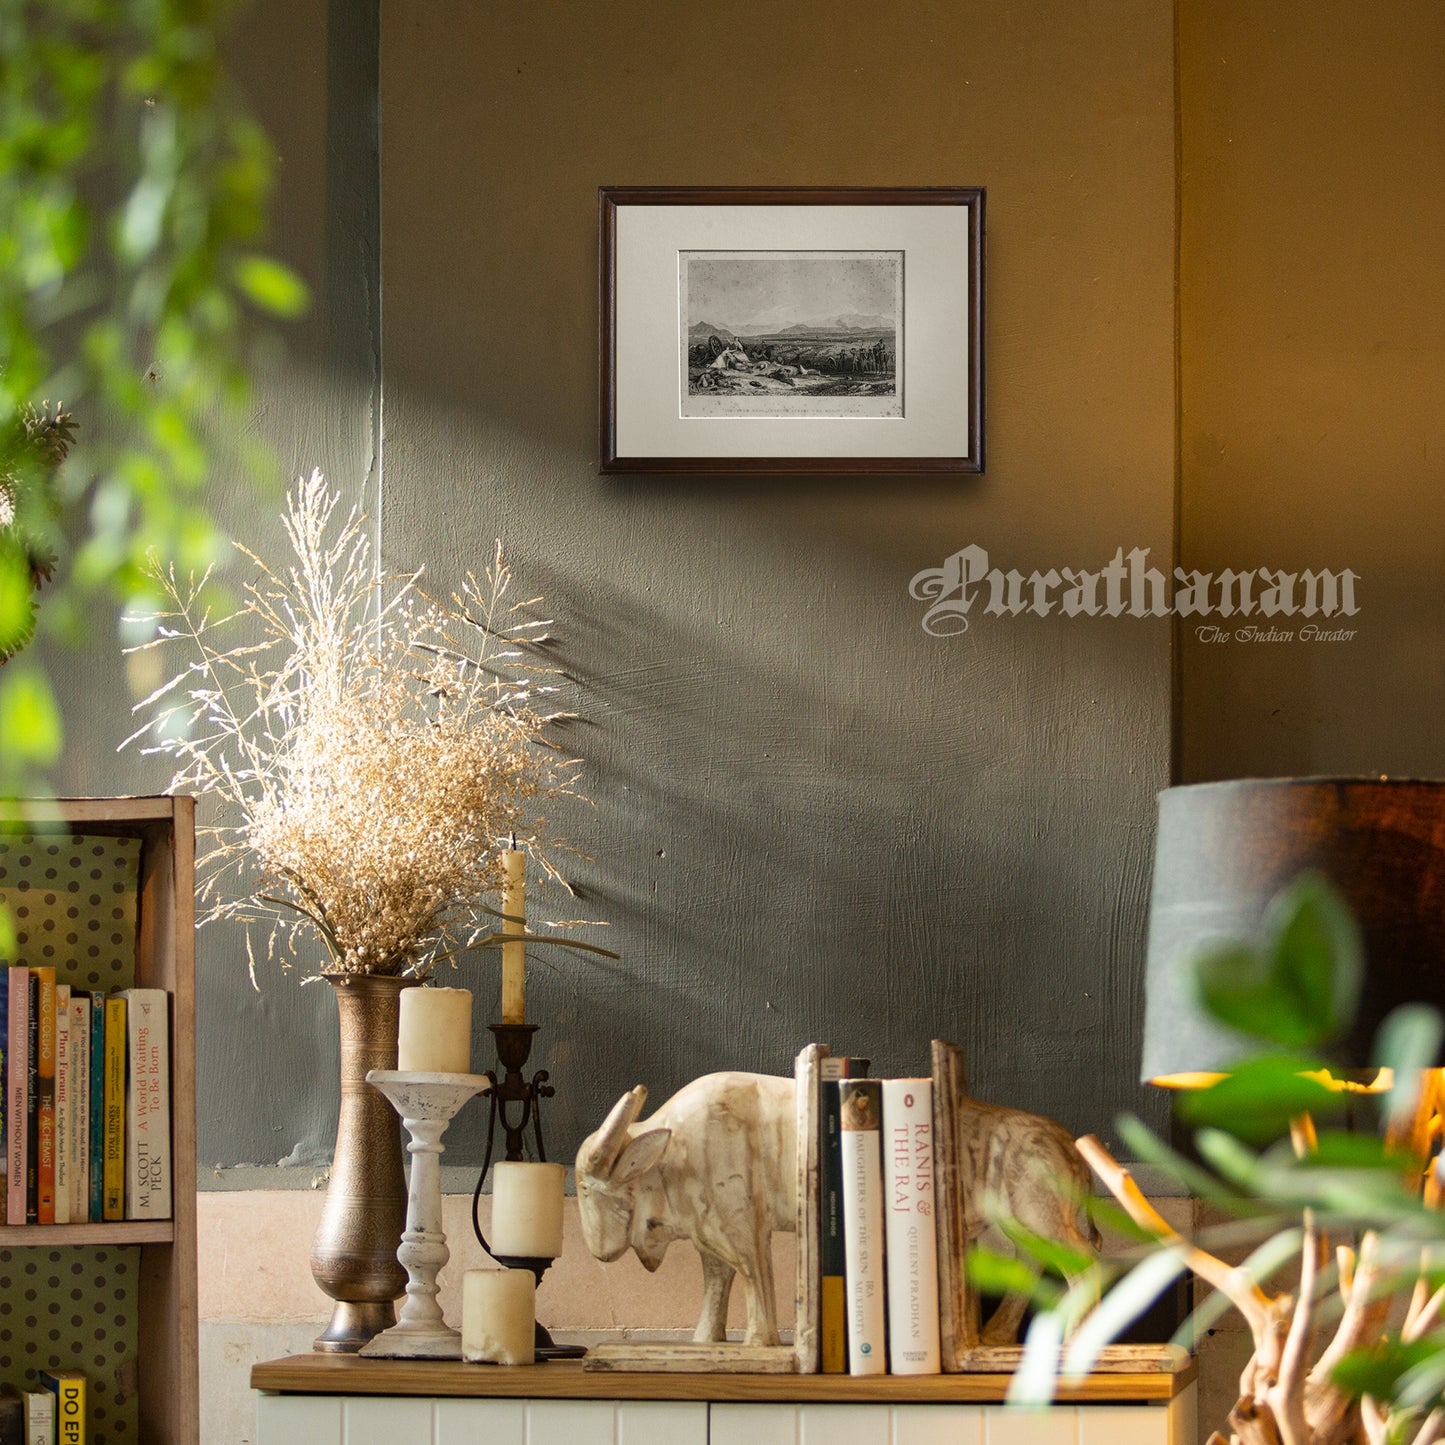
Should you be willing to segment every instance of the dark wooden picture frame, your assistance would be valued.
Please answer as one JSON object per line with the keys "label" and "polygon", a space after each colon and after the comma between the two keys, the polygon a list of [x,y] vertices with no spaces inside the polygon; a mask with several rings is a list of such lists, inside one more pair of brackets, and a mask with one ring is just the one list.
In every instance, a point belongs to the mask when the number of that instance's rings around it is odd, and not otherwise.
{"label": "dark wooden picture frame", "polygon": [[[600,336],[598,355],[601,474],[964,474],[984,471],[984,192],[982,186],[752,186],[603,186],[598,193]],[[884,275],[897,277],[895,311],[791,325],[776,336],[689,323],[682,256],[715,268],[757,256],[786,277],[795,256],[841,267],[874,267],[873,293]],[[617,220],[628,207],[702,208],[694,251],[659,240],[648,263],[628,258]],[[948,278],[949,304],[965,330],[914,325],[912,319],[932,315],[923,279]],[[638,394],[647,394],[658,443],[621,449],[640,429],[618,426],[618,404],[635,409]],[[923,213],[917,220],[870,208],[963,208],[966,220],[942,241]],[[654,319],[629,331],[630,318],[617,312],[641,288]],[[667,447],[666,438],[685,435],[690,415],[702,416],[710,431],[692,431],[688,447]],[[823,249],[816,238],[834,217],[844,226],[836,250]],[[713,366],[700,368],[690,341],[701,332],[712,348]],[[730,424],[728,447],[714,452],[702,436],[720,436],[714,417]],[[686,236],[688,217],[647,210],[647,217],[666,217],[674,236]],[[917,447],[892,449],[903,421],[920,437]],[[745,218],[736,251],[724,248],[728,225]],[[826,455],[815,448],[821,426],[836,426]],[[920,235],[918,265],[904,240],[911,224]],[[841,449],[861,432],[872,439],[855,454]],[[750,442],[784,435],[787,447],[753,447]],[[841,367],[871,370],[865,380],[843,375]],[[629,339],[629,356],[618,359],[619,331]],[[905,291],[905,278],[926,293],[918,299]],[[866,243],[871,220],[877,232],[876,250]],[[633,375],[641,354],[649,381]],[[962,445],[927,447],[938,436]],[[662,414],[682,393],[678,415]],[[833,217],[802,208],[840,208]],[[715,380],[724,397],[701,390]],[[823,416],[804,409],[839,407]],[[803,239],[790,247],[790,226]],[[857,324],[858,331],[820,331]],[[723,212],[718,207],[774,210]],[[716,366],[735,374],[707,376]],[[774,275],[754,266],[749,276]],[[630,267],[620,284],[620,261]]]}

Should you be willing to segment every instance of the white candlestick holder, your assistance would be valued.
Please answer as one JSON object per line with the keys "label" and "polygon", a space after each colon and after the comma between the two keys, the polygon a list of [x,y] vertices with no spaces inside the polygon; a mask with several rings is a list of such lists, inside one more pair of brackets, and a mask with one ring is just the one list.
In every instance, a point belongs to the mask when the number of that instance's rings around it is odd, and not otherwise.
{"label": "white candlestick holder", "polygon": [[461,1333],[447,1325],[437,1301],[439,1273],[451,1257],[443,1225],[440,1168],[441,1140],[450,1122],[468,1100],[491,1087],[486,1076],[448,1073],[370,1070],[366,1081],[386,1096],[401,1117],[410,1138],[407,1148],[411,1158],[406,1224],[396,1256],[408,1275],[405,1298],[395,1325],[374,1337],[359,1353],[368,1357],[461,1359]]}

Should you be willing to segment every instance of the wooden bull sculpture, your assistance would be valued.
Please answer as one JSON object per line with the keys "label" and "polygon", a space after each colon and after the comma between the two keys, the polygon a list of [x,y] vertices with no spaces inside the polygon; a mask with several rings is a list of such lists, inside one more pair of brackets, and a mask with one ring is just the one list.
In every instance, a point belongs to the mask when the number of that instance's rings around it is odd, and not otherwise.
{"label": "wooden bull sculpture", "polygon": [[637,1123],[648,1092],[640,1085],[619,1099],[600,1129],[583,1141],[576,1158],[577,1193],[584,1238],[593,1256],[608,1263],[632,1248],[648,1271],[656,1271],[673,1239],[689,1239],[700,1251],[704,1278],[703,1306],[694,1338],[702,1343],[724,1340],[728,1301],[734,1277],[741,1276],[747,1297],[747,1345],[779,1345],[771,1244],[773,1230],[796,1230],[796,1148],[795,1083],[789,1078],[730,1072],[705,1075],[682,1088],[643,1125]]}

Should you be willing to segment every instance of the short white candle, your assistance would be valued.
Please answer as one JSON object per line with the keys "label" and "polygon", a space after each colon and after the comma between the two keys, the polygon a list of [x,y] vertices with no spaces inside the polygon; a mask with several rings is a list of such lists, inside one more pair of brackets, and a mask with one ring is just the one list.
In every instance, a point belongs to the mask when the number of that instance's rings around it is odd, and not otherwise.
{"label": "short white candle", "polygon": [[493,1199],[489,1243],[494,1257],[528,1258],[557,1258],[563,1251],[563,1204],[565,1169],[560,1163],[498,1162],[495,1166],[493,1177]]}
{"label": "short white candle", "polygon": [[495,1363],[505,1365],[529,1365],[534,1363],[535,1335],[535,1279],[530,1271],[518,1269],[468,1270],[463,1279],[462,1358],[467,1361]]}
{"label": "short white candle", "polygon": [[417,987],[401,992],[397,1066],[400,1071],[466,1074],[471,1073],[471,1042],[472,994],[464,989]]}

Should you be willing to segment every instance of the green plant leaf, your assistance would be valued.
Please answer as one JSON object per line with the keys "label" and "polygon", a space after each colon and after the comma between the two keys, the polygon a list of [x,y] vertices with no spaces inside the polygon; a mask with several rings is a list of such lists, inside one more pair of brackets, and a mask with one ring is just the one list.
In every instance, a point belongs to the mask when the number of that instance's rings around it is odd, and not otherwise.
{"label": "green plant leaf", "polygon": [[1439,1013],[1429,1006],[1417,1003],[1400,1006],[1387,1015],[1376,1036],[1374,1054],[1378,1066],[1393,1071],[1393,1082],[1386,1098],[1386,1111],[1392,1120],[1404,1121],[1414,1112],[1422,1081],[1422,1071],[1433,1066],[1438,1057],[1442,1038],[1442,1022]]}
{"label": "green plant leaf", "polygon": [[1113,1287],[1079,1329],[1065,1355],[1063,1370],[1066,1377],[1077,1378],[1088,1374],[1106,1345],[1137,1320],[1186,1269],[1182,1251],[1176,1248],[1166,1248],[1145,1258]]}
{"label": "green plant leaf", "polygon": [[1038,1271],[1017,1258],[976,1247],[968,1251],[965,1268],[968,1279],[980,1292],[991,1295],[1019,1294],[1031,1298],[1040,1278]]}
{"label": "green plant leaf", "polygon": [[1231,1134],[1214,1128],[1203,1128],[1196,1134],[1195,1145],[1202,1158],[1227,1180],[1242,1190],[1256,1193],[1263,1176],[1263,1171],[1258,1157]]}
{"label": "green plant leaf", "polygon": [[1348,1353],[1335,1367],[1332,1378],[1354,1396],[1369,1395],[1380,1401],[1387,1401],[1393,1398],[1402,1375],[1410,1369],[1431,1359],[1441,1348],[1439,1341],[1423,1340],[1403,1344],[1393,1339],[1386,1339],[1374,1348]]}
{"label": "green plant leaf", "polygon": [[1041,1409],[1052,1400],[1058,1376],[1061,1347],[1063,1343],[1063,1322],[1061,1317],[1053,1313],[1045,1313],[1034,1316],[1026,1336],[1024,1355],[1011,1380],[1006,1399],[1009,1405],[1022,1408]]}
{"label": "green plant leaf", "polygon": [[995,1220],[996,1225],[1017,1248],[1051,1272],[1064,1278],[1080,1275],[1094,1263],[1094,1256],[1032,1232],[1013,1219],[1004,1217]]}
{"label": "green plant leaf", "polygon": [[1277,896],[1266,915],[1264,946],[1225,942],[1205,949],[1195,961],[1201,1002],[1224,1024],[1252,1038],[1291,1048],[1318,1048],[1340,1033],[1354,1017],[1362,971],[1362,947],[1358,928],[1346,905],[1324,880],[1314,875],[1304,875]]}
{"label": "green plant leaf", "polygon": [[8,767],[48,767],[58,759],[61,743],[61,721],[54,697],[47,680],[37,668],[13,661],[0,676],[0,738],[4,739],[5,760]]}
{"label": "green plant leaf", "polygon": [[1423,1357],[1407,1364],[1394,1380],[1388,1397],[1401,1408],[1417,1410],[1435,1406],[1445,1388],[1445,1338],[1437,1335],[1420,1342],[1433,1346]]}
{"label": "green plant leaf", "polygon": [[1185,1093],[1176,1106],[1180,1119],[1194,1127],[1213,1126],[1257,1145],[1272,1142],[1288,1131],[1291,1120],[1306,1113],[1321,1119],[1346,1108],[1347,1096],[1308,1075],[1322,1067],[1318,1059],[1270,1055],[1244,1061],[1210,1087]]}
{"label": "green plant leaf", "polygon": [[1238,1209],[1245,1201],[1237,1192],[1230,1189],[1205,1170],[1185,1158],[1162,1141],[1136,1116],[1124,1115],[1115,1121],[1122,1142],[1135,1158],[1162,1168],[1196,1197],[1209,1200],[1232,1210]]}
{"label": "green plant leaf", "polygon": [[1378,1136],[1342,1130],[1325,1130],[1318,1133],[1315,1147],[1305,1160],[1296,1159],[1289,1143],[1283,1141],[1265,1157],[1270,1161],[1299,1170],[1322,1167],[1336,1169],[1383,1169],[1397,1174],[1412,1167],[1413,1162],[1406,1153],[1388,1148],[1384,1140]]}
{"label": "green plant leaf", "polygon": [[310,294],[306,285],[293,270],[272,258],[260,255],[244,255],[236,261],[234,271],[235,281],[240,291],[258,307],[276,316],[291,319],[303,314],[310,306]]}

